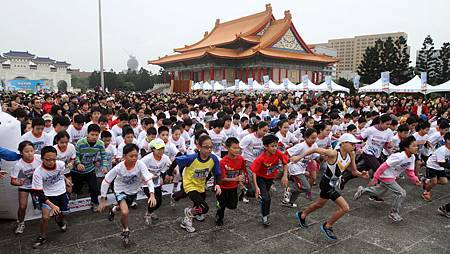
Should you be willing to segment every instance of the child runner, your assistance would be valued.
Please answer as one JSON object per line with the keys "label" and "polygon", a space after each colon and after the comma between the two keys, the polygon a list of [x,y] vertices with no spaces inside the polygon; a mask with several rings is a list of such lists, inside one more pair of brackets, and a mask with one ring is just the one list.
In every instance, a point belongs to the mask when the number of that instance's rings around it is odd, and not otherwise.
{"label": "child runner", "polygon": [[84,124],[84,116],[79,114],[77,114],[73,116],[73,120],[72,124],[68,127],[67,132],[69,133],[70,137],[70,142],[75,145],[76,145],[78,141],[86,136],[86,130],[88,129],[83,128]]}
{"label": "child runner", "polygon": [[450,131],[444,135],[445,144],[432,153],[427,162],[427,178],[431,180],[424,185],[424,191],[422,196],[425,201],[431,201],[431,189],[438,184],[443,185],[447,185],[448,181],[445,171],[450,169]]}
{"label": "child runner", "polygon": [[220,162],[219,162],[222,175],[220,184],[221,190],[221,194],[217,198],[216,226],[223,226],[223,220],[224,216],[225,208],[232,209],[236,209],[238,201],[238,184],[243,186],[245,167],[245,162],[244,158],[240,154],[240,148],[238,139],[234,137],[231,137],[226,140],[225,145],[228,151],[228,154],[222,158]]}
{"label": "child runner", "polygon": [[187,150],[186,145],[186,143],[183,137],[181,136],[183,132],[184,131],[182,127],[178,125],[176,125],[172,127],[172,134],[169,138],[169,142],[175,145],[175,146],[178,150],[180,153],[185,154]]}
{"label": "child runner", "polygon": [[240,142],[240,146],[242,150],[242,154],[246,162],[247,179],[244,181],[247,185],[248,192],[243,196],[244,200],[244,204],[249,202],[247,198],[249,196],[253,197],[254,186],[251,185],[252,181],[249,179],[252,179],[252,173],[250,169],[250,166],[253,162],[264,150],[264,146],[262,142],[262,138],[268,133],[269,129],[268,122],[263,121],[258,124],[256,132],[248,135],[243,138]]}
{"label": "child runner", "polygon": [[279,129],[275,136],[279,139],[278,145],[279,143],[278,149],[282,152],[284,152],[298,143],[298,139],[290,132],[289,131],[289,124],[288,120],[282,120],[278,123]]}
{"label": "child runner", "polygon": [[34,118],[32,121],[32,130],[26,133],[22,136],[22,140],[25,141],[30,141],[33,145],[35,149],[35,154],[40,154],[41,149],[45,146],[48,146],[53,145],[53,140],[50,140],[49,136],[43,131],[44,129],[44,121],[42,118],[38,117],[39,118]]}
{"label": "child runner", "polygon": [[[152,222],[152,220],[157,220],[158,218],[154,212],[161,206],[162,202],[162,178],[165,174],[172,162],[170,160],[168,156],[164,154],[165,142],[160,139],[156,139],[150,142],[149,146],[152,152],[148,154],[140,160],[147,166],[147,167],[150,172],[153,176],[152,181],[153,181],[156,204],[155,206],[148,206],[148,209],[144,217],[146,225],[150,225]],[[148,186],[143,188],[145,194],[150,197]]]}
{"label": "child runner", "polygon": [[403,218],[399,215],[399,211],[402,202],[406,197],[406,191],[396,182],[396,178],[403,172],[406,172],[410,180],[418,186],[423,185],[414,172],[415,162],[415,155],[418,150],[416,140],[412,135],[400,142],[400,152],[392,154],[388,157],[387,161],[382,164],[375,173],[367,188],[359,186],[357,191],[354,195],[355,200],[359,198],[362,194],[369,193],[376,196],[382,196],[387,191],[393,192],[394,198],[391,210],[389,214],[389,218],[396,222],[403,220]]}
{"label": "child runner", "polygon": [[101,185],[105,176],[116,164],[116,162],[117,150],[115,146],[111,144],[112,140],[112,136],[111,132],[107,131],[102,131],[100,135],[100,137],[104,144],[105,148],[105,154],[108,165],[107,167],[102,169],[102,168],[97,167],[96,170],[98,193],[100,193]]}
{"label": "child runner", "polygon": [[32,184],[33,174],[36,168],[40,166],[42,162],[41,161],[40,155],[36,155],[33,144],[29,141],[23,141],[19,144],[18,149],[22,157],[15,165],[11,173],[11,185],[18,186],[18,197],[19,205],[17,213],[17,218],[18,224],[14,234],[21,234],[24,232],[25,226],[24,220],[25,218],[28,201],[28,197],[30,194],[34,204],[35,197],[32,192]]}
{"label": "child runner", "polygon": [[283,200],[282,201],[282,205],[295,208],[296,206],[295,202],[301,192],[306,192],[308,200],[312,198],[311,191],[311,182],[306,177],[308,168],[311,167],[311,163],[316,163],[315,160],[318,156],[317,154],[312,154],[299,160],[307,150],[312,149],[318,148],[316,143],[317,135],[317,131],[314,129],[309,129],[305,131],[305,141],[287,150],[287,153],[290,157],[290,162],[288,166],[289,172],[290,188],[286,188]]}
{"label": "child runner", "polygon": [[66,190],[66,187],[71,187],[72,185],[71,181],[64,177],[65,163],[61,161],[57,161],[57,152],[55,148],[51,146],[47,146],[41,149],[41,156],[42,164],[34,171],[32,183],[32,189],[38,197],[42,208],[42,215],[40,225],[40,235],[33,245],[33,249],[43,245],[46,241],[46,236],[48,229],[48,222],[51,216],[55,216],[55,220],[62,232],[65,232],[67,227],[64,219],[64,215],[69,213],[69,201]]}
{"label": "child runner", "polygon": [[209,135],[211,138],[213,146],[213,153],[220,157],[221,157],[222,153],[222,151],[225,151],[224,146],[225,142],[227,138],[226,134],[222,131],[224,126],[224,121],[221,119],[217,119],[213,121],[212,121],[211,125],[212,129],[208,131]]}
{"label": "child runner", "polygon": [[361,142],[352,135],[346,132],[339,138],[339,148],[335,150],[318,148],[309,150],[302,156],[305,157],[314,153],[318,153],[323,156],[327,156],[327,168],[323,175],[319,186],[321,191],[320,193],[320,197],[306,209],[296,213],[296,217],[300,222],[299,226],[303,228],[307,228],[306,217],[314,211],[323,207],[331,199],[338,206],[336,211],[329,217],[327,221],[320,226],[321,232],[325,234],[326,238],[330,240],[337,240],[332,228],[335,222],[345,215],[349,210],[349,205],[336,189],[340,178],[343,172],[350,169],[353,175],[364,178],[368,178],[367,172],[362,173],[357,171],[355,161],[354,144]]}
{"label": "child runner", "polygon": [[141,184],[141,180],[143,180],[149,189],[149,193],[148,203],[150,207],[156,206],[156,202],[154,193],[153,176],[148,170],[144,163],[138,160],[139,152],[139,148],[134,144],[126,144],[123,150],[124,160],[118,164],[106,174],[101,187],[101,202],[99,206],[99,211],[103,211],[106,205],[106,197],[108,189],[112,181],[114,180],[114,188],[117,205],[114,205],[109,212],[108,219],[112,221],[116,213],[120,211],[122,230],[121,237],[123,245],[127,247],[129,243],[129,238],[130,232],[128,226],[128,218],[129,210],[128,208],[134,200],[135,200]]}
{"label": "child runner", "polygon": [[77,142],[76,149],[76,153],[75,166],[72,170],[71,174],[74,185],[73,188],[73,192],[79,195],[85,182],[88,184],[92,207],[93,212],[97,210],[98,202],[98,190],[95,170],[97,161],[101,160],[101,170],[106,171],[108,166],[108,162],[106,157],[104,143],[98,139],[100,132],[100,127],[96,124],[91,124],[87,130],[87,137],[81,139]]}
{"label": "child runner", "polygon": [[[209,207],[205,200],[206,196],[205,189],[207,175],[211,173],[214,175],[215,184],[214,188],[216,195],[220,195],[221,189],[219,185],[221,173],[218,159],[215,155],[211,154],[213,148],[211,139],[208,135],[204,135],[199,138],[197,147],[198,151],[197,153],[181,156],[175,158],[176,162],[179,167],[182,174],[183,187],[185,192],[193,203],[193,207],[184,208],[184,218],[180,226],[190,233],[196,231],[192,224],[193,217],[197,215],[203,215],[207,213],[209,209]],[[205,218],[198,218],[201,220]]]}
{"label": "child runner", "polygon": [[278,174],[280,161],[283,166],[283,174],[281,182],[286,189],[288,182],[288,166],[287,166],[289,159],[285,154],[278,150],[278,138],[275,136],[270,134],[263,137],[264,152],[259,155],[252,163],[250,166],[252,173],[252,178],[255,189],[255,196],[260,198],[261,204],[262,223],[266,227],[270,225],[269,216],[270,212],[271,198],[269,192],[274,180]]}
{"label": "child runner", "polygon": [[[57,160],[62,161],[65,163],[65,169],[66,169],[64,173],[67,178],[71,181],[72,181],[71,174],[71,170],[73,169],[76,156],[76,150],[75,146],[71,143],[69,142],[70,138],[69,134],[65,131],[60,131],[62,132],[57,133],[55,137],[56,146],[55,144],[54,146],[57,151]],[[67,191],[68,193],[72,193],[72,187],[67,187]]]}

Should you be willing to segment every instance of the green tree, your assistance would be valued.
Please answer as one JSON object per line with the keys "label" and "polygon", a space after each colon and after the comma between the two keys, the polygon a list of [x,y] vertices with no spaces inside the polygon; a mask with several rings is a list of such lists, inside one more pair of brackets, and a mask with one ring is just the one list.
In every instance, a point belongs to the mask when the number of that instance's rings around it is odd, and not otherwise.
{"label": "green tree", "polygon": [[381,67],[380,62],[381,56],[380,54],[383,46],[383,42],[381,40],[377,40],[374,46],[366,48],[365,52],[363,55],[363,59],[360,64],[358,68],[357,72],[361,77],[361,82],[365,84],[369,84],[377,81],[380,77]]}
{"label": "green tree", "polygon": [[392,83],[397,85],[402,84],[408,81],[414,76],[413,69],[410,65],[411,61],[410,60],[410,56],[408,52],[408,47],[406,39],[402,36],[395,41],[395,48],[396,58],[394,59],[396,64],[393,65],[393,69],[389,71],[391,71],[390,77]]}
{"label": "green tree", "polygon": [[443,83],[449,80],[450,80],[450,42],[446,42],[442,44],[441,50],[439,56],[440,69],[437,71],[439,72],[438,77],[438,83]]}
{"label": "green tree", "polygon": [[435,55],[433,39],[428,35],[424,40],[422,47],[417,58],[415,71],[418,76],[422,72],[427,72],[428,82],[430,84],[436,84],[438,76],[438,72],[436,68],[437,63],[437,59]]}
{"label": "green tree", "polygon": [[339,78],[337,82],[336,83],[340,85],[350,89],[350,94],[352,94],[352,95],[356,93],[356,89],[354,87],[353,81],[345,79],[346,78]]}
{"label": "green tree", "polygon": [[90,88],[94,88],[95,87],[90,87],[89,80],[89,78],[80,77],[76,76],[72,76],[71,81],[73,89],[74,88],[85,90]]}

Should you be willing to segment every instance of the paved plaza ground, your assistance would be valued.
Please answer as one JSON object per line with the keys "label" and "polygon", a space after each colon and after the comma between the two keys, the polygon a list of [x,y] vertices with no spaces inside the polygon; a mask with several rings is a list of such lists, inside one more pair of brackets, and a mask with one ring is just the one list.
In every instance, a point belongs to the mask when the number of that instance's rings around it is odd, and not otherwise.
{"label": "paved plaza ground", "polygon": [[[210,191],[207,199],[211,209],[205,222],[194,222],[197,232],[189,234],[180,228],[181,217],[183,213],[183,208],[190,204],[188,199],[178,202],[175,209],[169,207],[166,195],[158,214],[160,218],[153,226],[146,226],[143,221],[144,209],[144,202],[140,200],[138,209],[130,212],[131,244],[128,249],[123,248],[119,237],[120,227],[118,218],[113,222],[108,221],[105,214],[94,214],[89,211],[73,213],[68,219],[68,231],[60,234],[53,220],[50,224],[50,231],[47,238],[48,242],[38,250],[33,250],[31,247],[38,234],[39,220],[27,222],[25,233],[17,238],[14,234],[15,221],[0,221],[0,253],[129,253],[236,253],[410,253],[450,253],[450,219],[437,215],[437,208],[444,203],[450,202],[450,185],[437,187],[433,192],[433,202],[425,202],[420,197],[420,189],[405,180],[398,180],[407,191],[407,196],[401,211],[404,221],[395,224],[387,217],[392,199],[389,194],[384,203],[379,204],[368,200],[365,196],[355,202],[352,197],[357,186],[364,184],[363,180],[355,179],[347,185],[343,193],[352,210],[338,222],[334,228],[339,240],[334,242],[326,240],[320,231],[319,226],[336,207],[330,202],[327,206],[308,217],[309,229],[300,229],[294,216],[296,210],[280,206],[281,186],[277,184],[277,191],[273,192],[271,215],[272,226],[265,228],[260,224],[259,207],[253,198],[249,204],[240,203],[235,211],[226,210],[224,227],[216,227],[214,222],[215,198]],[[312,202],[300,197],[297,202],[302,209]],[[313,198],[318,196],[319,188],[313,187]]]}

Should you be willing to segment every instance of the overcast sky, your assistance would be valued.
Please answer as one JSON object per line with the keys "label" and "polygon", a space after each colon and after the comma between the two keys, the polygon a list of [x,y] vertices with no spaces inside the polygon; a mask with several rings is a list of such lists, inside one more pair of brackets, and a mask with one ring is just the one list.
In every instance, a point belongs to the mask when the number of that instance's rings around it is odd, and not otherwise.
{"label": "overcast sky", "polygon": [[[147,60],[172,53],[174,48],[193,43],[200,39],[204,32],[213,28],[216,18],[226,21],[258,12],[263,11],[268,0],[233,0],[221,1],[193,0],[189,1],[173,0],[102,0],[103,24],[104,61],[105,69],[125,70],[129,53],[135,55],[141,66],[156,71],[158,67],[146,65]],[[329,39],[352,37],[358,35],[393,32],[406,32],[408,36],[408,43],[411,47],[411,61],[415,60],[416,50],[420,47],[426,35],[431,35],[437,48],[444,42],[450,40],[450,1],[446,0],[314,0],[277,0],[271,2],[275,18],[282,18],[284,10],[290,10],[296,27],[307,44],[325,42]],[[29,51],[39,56],[48,56],[56,60],[63,60],[72,64],[71,68],[79,68],[86,71],[99,70],[98,15],[98,0],[1,0],[0,29],[0,52],[4,53],[10,50]]]}

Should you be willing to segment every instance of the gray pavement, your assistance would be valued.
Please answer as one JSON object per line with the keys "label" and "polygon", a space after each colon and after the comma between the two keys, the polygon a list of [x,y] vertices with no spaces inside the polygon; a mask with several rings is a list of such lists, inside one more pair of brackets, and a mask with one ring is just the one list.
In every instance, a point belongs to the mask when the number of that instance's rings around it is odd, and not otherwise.
{"label": "gray pavement", "polygon": [[[335,205],[331,202],[308,217],[309,229],[300,229],[294,216],[296,210],[280,206],[282,187],[277,183],[277,191],[272,192],[271,226],[264,229],[260,223],[259,206],[253,198],[249,204],[240,203],[235,211],[226,210],[224,227],[216,227],[214,222],[215,198],[210,191],[207,199],[211,209],[205,222],[194,222],[196,233],[189,234],[179,227],[184,208],[191,204],[188,199],[181,200],[174,209],[169,207],[167,196],[158,212],[160,219],[151,226],[146,226],[143,221],[145,203],[141,201],[137,210],[130,210],[131,245],[126,249],[122,247],[119,236],[120,226],[118,219],[113,222],[108,221],[105,214],[94,214],[88,211],[75,213],[68,217],[69,226],[66,233],[59,233],[55,223],[51,220],[48,242],[37,251],[31,248],[39,230],[39,220],[34,220],[26,223],[25,233],[20,236],[14,236],[15,221],[0,221],[0,253],[129,253],[237,253],[411,253],[450,253],[450,219],[437,215],[437,208],[444,203],[450,202],[450,185],[437,187],[433,191],[433,202],[425,202],[420,198],[421,189],[404,180],[398,181],[407,191],[407,197],[400,212],[405,221],[394,223],[387,217],[392,199],[388,194],[384,203],[374,203],[365,196],[355,202],[352,196],[358,185],[364,185],[363,179],[355,179],[347,185],[343,193],[352,210],[335,224],[334,230],[339,239],[333,242],[326,240],[319,230],[319,225],[335,210]],[[302,208],[311,203],[302,197],[296,203]],[[318,187],[313,187],[313,198],[317,197],[319,192]]]}

